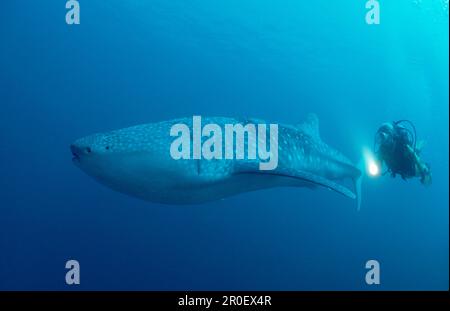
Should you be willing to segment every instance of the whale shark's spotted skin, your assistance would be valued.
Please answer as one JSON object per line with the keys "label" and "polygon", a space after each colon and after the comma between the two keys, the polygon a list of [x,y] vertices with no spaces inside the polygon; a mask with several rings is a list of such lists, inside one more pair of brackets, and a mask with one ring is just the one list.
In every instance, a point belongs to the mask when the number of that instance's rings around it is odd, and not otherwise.
{"label": "whale shark's spotted skin", "polygon": [[[71,147],[75,164],[89,175],[115,190],[150,201],[171,204],[192,204],[206,202],[223,198],[240,193],[261,189],[282,186],[308,187],[323,186],[353,198],[357,197],[352,191],[336,182],[347,178],[356,181],[362,173],[345,156],[323,143],[319,136],[317,116],[310,114],[307,122],[300,125],[278,125],[278,165],[275,170],[259,171],[259,160],[248,159],[246,152],[244,160],[228,159],[199,160],[187,159],[174,160],[170,154],[170,146],[175,138],[170,136],[170,129],[174,124],[183,123],[192,128],[192,118],[186,118],[141,125],[85,137],[74,142]],[[202,124],[215,123],[224,128],[225,124],[266,123],[259,120],[218,117],[202,118]]]}

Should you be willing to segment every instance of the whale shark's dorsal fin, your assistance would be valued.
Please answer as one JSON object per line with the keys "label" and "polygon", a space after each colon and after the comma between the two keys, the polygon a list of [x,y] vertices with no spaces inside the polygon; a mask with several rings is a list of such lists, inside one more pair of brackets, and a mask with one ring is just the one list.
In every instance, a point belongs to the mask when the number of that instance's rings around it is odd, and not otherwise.
{"label": "whale shark's dorsal fin", "polygon": [[319,120],[316,114],[312,113],[309,113],[305,122],[297,126],[298,128],[306,133],[315,139],[320,140],[319,124]]}

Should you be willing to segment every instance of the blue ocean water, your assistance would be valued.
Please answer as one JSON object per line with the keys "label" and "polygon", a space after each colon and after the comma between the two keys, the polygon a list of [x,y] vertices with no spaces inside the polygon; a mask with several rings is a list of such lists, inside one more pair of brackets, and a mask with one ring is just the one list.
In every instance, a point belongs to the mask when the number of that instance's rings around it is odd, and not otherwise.
{"label": "blue ocean water", "polygon": [[[270,0],[246,1],[80,0],[81,25],[65,24],[65,1],[20,0],[3,2],[0,17],[0,122],[1,126],[0,290],[391,290],[447,290],[449,286],[449,194],[448,1],[380,0],[380,25],[367,25],[365,1],[278,1]],[[319,115],[322,139],[357,163],[364,147],[372,147],[374,133],[382,122],[409,118],[416,126],[419,138],[427,140],[422,156],[432,165],[433,185],[426,189],[416,180],[405,181],[384,177],[363,179],[361,208],[358,212],[354,201],[325,189],[279,188],[243,194],[220,201],[194,206],[167,206],[142,201],[102,187],[72,164],[69,146],[73,140],[92,133],[197,114],[204,116],[255,117],[281,123],[301,123],[310,111]],[[81,285],[68,286],[65,282],[65,262],[71,258],[80,261]],[[381,284],[368,286],[365,281],[365,263],[372,258],[380,262]]]}

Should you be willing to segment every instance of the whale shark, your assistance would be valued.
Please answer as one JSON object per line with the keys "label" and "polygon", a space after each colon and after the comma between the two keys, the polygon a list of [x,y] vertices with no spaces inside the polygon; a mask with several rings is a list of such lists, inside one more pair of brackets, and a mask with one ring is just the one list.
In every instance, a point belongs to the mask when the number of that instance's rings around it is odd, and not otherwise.
{"label": "whale shark", "polygon": [[[345,156],[322,141],[319,131],[319,120],[315,114],[309,114],[305,122],[298,124],[278,124],[278,164],[274,170],[259,170],[260,159],[251,159],[247,156],[241,159],[174,159],[170,153],[170,146],[174,138],[169,135],[173,125],[182,123],[191,126],[193,122],[191,118],[182,118],[154,123],[149,123],[103,133],[98,133],[81,138],[73,142],[70,147],[73,157],[73,163],[83,171],[101,183],[114,190],[152,202],[167,204],[197,204],[221,199],[242,193],[276,187],[299,187],[314,188],[321,187],[332,190],[352,199],[358,199],[358,209],[360,204],[360,184],[362,171]],[[226,124],[259,124],[265,121],[249,118],[203,117],[204,121],[222,126]],[[347,185],[346,180],[350,180],[353,186]]]}

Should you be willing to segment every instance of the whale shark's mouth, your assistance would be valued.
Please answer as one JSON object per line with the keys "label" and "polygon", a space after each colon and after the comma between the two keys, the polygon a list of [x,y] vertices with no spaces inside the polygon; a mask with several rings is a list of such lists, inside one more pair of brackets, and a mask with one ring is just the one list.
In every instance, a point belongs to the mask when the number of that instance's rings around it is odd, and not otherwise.
{"label": "whale shark's mouth", "polygon": [[71,152],[73,157],[72,156],[72,161],[75,162],[79,162],[81,159],[79,150],[76,146],[72,144],[70,147]]}
{"label": "whale shark's mouth", "polygon": [[80,156],[74,152],[72,152],[73,158],[72,156],[72,161],[76,162],[80,161]]}

